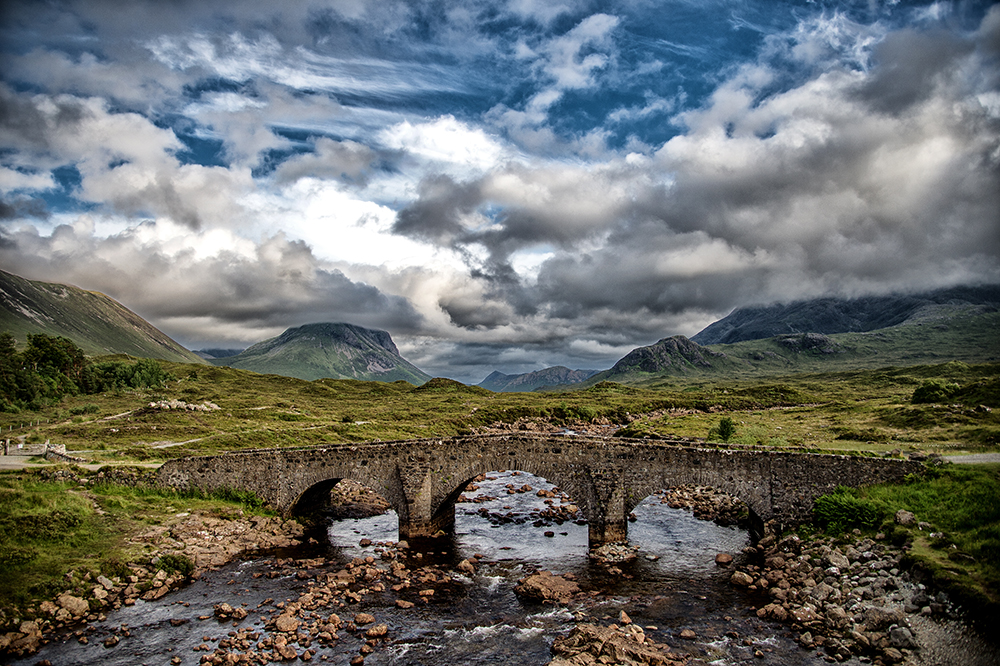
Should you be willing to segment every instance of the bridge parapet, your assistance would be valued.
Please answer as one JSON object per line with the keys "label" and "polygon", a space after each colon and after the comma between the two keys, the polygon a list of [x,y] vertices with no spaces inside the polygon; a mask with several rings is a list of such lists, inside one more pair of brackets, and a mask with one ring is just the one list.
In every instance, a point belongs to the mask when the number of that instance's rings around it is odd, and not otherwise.
{"label": "bridge parapet", "polygon": [[591,546],[626,538],[628,514],[647,496],[665,488],[683,484],[707,485],[745,501],[761,525],[773,519],[780,527],[809,521],[814,499],[842,485],[859,486],[898,480],[923,469],[919,463],[904,460],[767,450],[745,450],[697,447],[689,443],[524,433],[509,434],[350,444],[298,449],[266,449],[170,460],[159,469],[159,484],[179,488],[194,486],[207,491],[223,487],[253,491],[284,515],[308,511],[331,486],[345,477],[362,483],[382,494],[398,512],[401,538],[430,536],[453,529],[455,500],[469,482],[481,473],[510,469],[522,470],[548,479],[570,495],[588,520]]}

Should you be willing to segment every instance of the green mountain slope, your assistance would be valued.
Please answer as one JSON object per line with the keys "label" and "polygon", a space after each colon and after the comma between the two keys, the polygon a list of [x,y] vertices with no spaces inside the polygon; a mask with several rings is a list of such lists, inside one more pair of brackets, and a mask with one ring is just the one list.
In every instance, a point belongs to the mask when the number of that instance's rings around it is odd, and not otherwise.
{"label": "green mountain slope", "polygon": [[583,384],[590,386],[604,380],[632,384],[655,383],[671,376],[744,378],[772,376],[800,372],[824,372],[892,366],[907,366],[955,361],[976,363],[1000,361],[1000,313],[988,307],[963,303],[925,305],[915,310],[900,324],[872,331],[831,334],[797,333],[728,344],[700,345],[682,336],[675,336],[632,351],[610,369],[596,374]]}
{"label": "green mountain slope", "polygon": [[392,382],[401,380],[420,385],[431,377],[400,356],[388,332],[369,329],[344,323],[317,323],[289,329],[277,337],[255,344],[237,355],[210,360],[214,365],[238,368],[265,374],[276,374],[308,380],[326,378]]}
{"label": "green mountain slope", "polygon": [[204,363],[199,357],[181,346],[133,312],[104,294],[83,290],[73,286],[33,281],[0,270],[0,331],[9,331],[23,344],[28,333],[68,337],[88,355],[123,354],[139,357],[163,359],[177,362]]}
{"label": "green mountain slope", "polygon": [[955,286],[925,293],[870,296],[851,299],[827,297],[782,304],[742,307],[735,310],[728,316],[710,325],[690,338],[701,345],[726,344],[772,337],[785,334],[810,332],[826,334],[875,331],[904,323],[928,308],[934,310],[936,306],[979,306],[986,311],[1000,309],[1000,285]]}

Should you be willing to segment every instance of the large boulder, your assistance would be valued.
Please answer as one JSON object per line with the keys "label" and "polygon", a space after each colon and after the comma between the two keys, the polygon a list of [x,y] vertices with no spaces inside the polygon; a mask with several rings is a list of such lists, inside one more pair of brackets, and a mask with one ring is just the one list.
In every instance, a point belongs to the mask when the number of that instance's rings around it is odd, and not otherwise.
{"label": "large boulder", "polygon": [[548,571],[543,570],[520,579],[514,589],[515,593],[520,596],[541,601],[548,601],[561,604],[568,603],[574,595],[580,592],[579,586],[573,581],[559,575],[555,575]]}
{"label": "large boulder", "polygon": [[60,607],[64,609],[74,617],[80,618],[89,612],[89,604],[85,599],[66,593],[61,595],[57,598],[57,602]]}

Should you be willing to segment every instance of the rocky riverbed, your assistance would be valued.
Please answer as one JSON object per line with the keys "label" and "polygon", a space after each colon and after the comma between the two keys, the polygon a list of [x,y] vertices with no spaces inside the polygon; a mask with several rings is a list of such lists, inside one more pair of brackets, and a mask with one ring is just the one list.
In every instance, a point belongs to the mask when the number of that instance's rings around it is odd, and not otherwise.
{"label": "rocky riverbed", "polygon": [[[169,657],[170,663],[231,664],[260,664],[282,662],[390,663],[415,640],[411,624],[426,622],[428,610],[444,611],[468,594],[472,580],[493,580],[502,561],[477,553],[455,560],[400,542],[359,537],[354,543],[360,557],[282,556],[282,548],[309,549],[312,536],[296,523],[271,517],[244,516],[235,511],[231,515],[179,514],[135,538],[153,550],[146,562],[132,564],[118,576],[88,578],[86,574],[69,572],[67,591],[40,605],[0,638],[6,661],[28,656],[52,641],[100,645],[110,656],[136,629],[125,624],[108,625],[108,616],[139,604],[181,604],[159,631],[184,630],[186,623],[200,640]],[[751,599],[762,636],[746,623],[726,630],[706,629],[704,638],[689,628],[669,630],[632,620],[622,608],[633,614],[658,605],[663,589],[621,600],[614,581],[629,581],[656,557],[629,544],[612,544],[590,555],[598,573],[582,579],[570,572],[526,568],[513,589],[527,604],[563,610],[565,620],[555,623],[550,639],[552,664],[694,664],[714,661],[709,636],[734,641],[722,661],[793,664],[832,662],[890,664],[995,664],[977,643],[972,660],[953,660],[949,649],[961,624],[946,597],[925,588],[900,567],[902,552],[881,539],[810,539],[766,537],[757,544],[715,556],[714,569],[742,599]],[[467,490],[462,502],[500,532],[515,525],[544,532],[543,543],[554,543],[582,518],[570,498],[558,489],[509,471],[501,478],[481,477]],[[264,552],[248,577],[257,582],[289,580],[281,593],[245,601],[219,596],[192,616],[188,606],[195,601],[179,591],[173,603],[169,592],[223,566],[242,555]],[[743,507],[709,488],[675,488],[647,502],[685,509],[704,519],[726,524],[743,518]],[[778,622],[792,632],[794,640],[780,645],[802,656],[771,662],[778,644],[766,634]],[[346,502],[377,508],[377,502],[365,488],[346,487],[339,490]],[[181,554],[194,567],[188,572],[168,571],[163,565]],[[516,498],[531,498],[533,509],[519,511]],[[246,585],[235,572],[223,587]]]}

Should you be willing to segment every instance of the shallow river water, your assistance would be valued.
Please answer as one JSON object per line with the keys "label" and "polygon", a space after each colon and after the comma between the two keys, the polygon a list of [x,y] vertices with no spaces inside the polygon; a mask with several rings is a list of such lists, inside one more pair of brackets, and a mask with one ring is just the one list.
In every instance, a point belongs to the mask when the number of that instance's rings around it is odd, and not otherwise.
{"label": "shallow river water", "polygon": [[[749,542],[747,531],[695,519],[688,510],[672,509],[653,496],[638,507],[629,529],[629,542],[639,547],[638,558],[611,571],[588,558],[586,525],[571,521],[532,526],[546,505],[533,491],[554,487],[539,477],[506,471],[490,474],[469,497],[481,497],[480,502],[457,504],[455,538],[435,541],[432,553],[413,543],[407,563],[411,570],[427,563],[450,569],[463,559],[478,555],[481,562],[473,575],[452,574],[457,583],[428,603],[404,610],[395,607],[392,595],[370,596],[360,604],[334,610],[346,619],[363,610],[389,626],[389,640],[365,657],[365,664],[485,664],[538,665],[549,662],[553,638],[569,632],[578,617],[601,624],[616,622],[622,609],[654,640],[718,666],[744,663],[790,666],[827,664],[821,653],[800,649],[788,627],[757,619],[752,596],[727,584],[728,571],[717,567],[713,558],[721,551],[737,555]],[[214,648],[235,626],[213,617],[213,605],[225,602],[252,611],[240,625],[265,633],[260,606],[271,600],[294,600],[308,585],[296,576],[267,577],[275,562],[274,555],[229,564],[154,602],[140,602],[109,614],[105,622],[91,626],[86,645],[76,635],[45,645],[39,653],[13,664],[28,665],[46,659],[55,666],[98,664],[112,666],[198,664],[204,652],[194,650],[202,644]],[[391,512],[371,518],[333,521],[328,527],[328,542],[278,554],[284,557],[324,557],[344,561],[375,554],[374,546],[361,547],[361,539],[381,542],[397,540],[397,517]],[[518,579],[538,568],[575,575],[580,586],[594,596],[563,608],[520,600],[512,591]],[[347,634],[334,648],[318,647],[312,662],[345,664],[357,653],[361,640]],[[125,637],[115,647],[105,647],[102,641],[113,631]],[[532,492],[508,495],[506,485],[531,485]],[[685,628],[695,633],[693,640],[679,636]],[[498,515],[507,516],[508,521],[498,525]],[[848,665],[866,663],[853,658]]]}

